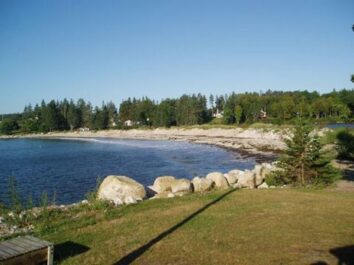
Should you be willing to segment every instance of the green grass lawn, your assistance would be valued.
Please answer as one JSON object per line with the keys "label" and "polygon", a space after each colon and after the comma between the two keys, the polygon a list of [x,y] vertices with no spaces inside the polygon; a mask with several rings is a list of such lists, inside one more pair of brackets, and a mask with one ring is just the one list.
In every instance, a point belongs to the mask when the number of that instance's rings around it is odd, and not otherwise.
{"label": "green grass lawn", "polygon": [[[84,206],[62,213],[51,216],[48,221],[37,225],[37,236],[56,243],[56,258],[63,264],[125,264],[129,262],[136,264],[312,264],[321,261],[330,264],[337,264],[338,258],[330,252],[335,252],[342,247],[348,247],[354,253],[354,193],[328,190],[275,189],[277,190],[253,190],[217,191],[206,194],[193,194],[179,198],[150,200],[138,204],[114,208],[95,208]],[[348,259],[348,254],[343,255]]]}

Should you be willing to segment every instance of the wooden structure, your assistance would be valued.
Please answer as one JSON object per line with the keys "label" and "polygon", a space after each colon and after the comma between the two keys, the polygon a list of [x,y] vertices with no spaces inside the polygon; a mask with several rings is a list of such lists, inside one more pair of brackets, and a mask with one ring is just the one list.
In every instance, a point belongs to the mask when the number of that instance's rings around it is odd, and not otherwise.
{"label": "wooden structure", "polygon": [[5,241],[0,242],[0,265],[36,265],[42,263],[46,261],[48,265],[53,265],[53,259],[54,247],[52,243],[30,236],[24,236],[15,238]]}

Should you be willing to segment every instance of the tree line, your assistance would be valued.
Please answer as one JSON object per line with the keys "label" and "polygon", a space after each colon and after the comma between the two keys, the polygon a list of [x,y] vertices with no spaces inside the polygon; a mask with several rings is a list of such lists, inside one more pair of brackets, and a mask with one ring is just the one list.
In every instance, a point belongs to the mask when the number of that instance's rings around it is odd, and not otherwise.
{"label": "tree line", "polygon": [[164,127],[203,124],[211,122],[215,117],[224,124],[248,124],[260,121],[279,124],[290,123],[298,117],[319,121],[343,121],[354,120],[354,90],[344,90],[334,91],[321,95],[317,92],[299,91],[286,92],[282,91],[267,91],[263,93],[233,93],[226,95],[212,95],[206,96],[201,94],[183,95],[179,98],[169,98],[157,101],[144,97],[140,99],[130,98],[122,101],[118,110],[113,102],[104,103],[100,106],[94,106],[81,98],[77,101],[65,99],[61,101],[52,100],[48,102],[43,101],[35,106],[27,105],[22,113],[2,115],[0,126],[0,133],[4,134],[57,131],[66,130],[74,130],[80,128],[87,128],[94,130],[113,128],[124,128],[128,126],[137,127],[141,126]]}

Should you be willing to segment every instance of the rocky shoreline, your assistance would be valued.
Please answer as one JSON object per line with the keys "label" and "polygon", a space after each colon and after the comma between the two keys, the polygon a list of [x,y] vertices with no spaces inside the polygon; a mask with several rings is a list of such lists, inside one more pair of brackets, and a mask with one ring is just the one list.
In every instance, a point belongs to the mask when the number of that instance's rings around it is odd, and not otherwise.
{"label": "rocky shoreline", "polygon": [[275,172],[277,168],[275,163],[263,163],[257,165],[251,170],[243,170],[235,169],[226,173],[216,172],[212,172],[204,176],[200,176],[196,177],[191,180],[185,178],[179,179],[172,176],[160,176],[155,179],[153,185],[146,187],[138,182],[127,176],[118,176],[112,175],[105,178],[101,184],[97,192],[97,199],[101,200],[105,200],[115,205],[130,204],[139,202],[146,199],[171,198],[191,193],[204,193],[216,189],[221,190],[231,188],[238,188],[259,189],[270,188],[266,182],[266,178],[270,173]]}

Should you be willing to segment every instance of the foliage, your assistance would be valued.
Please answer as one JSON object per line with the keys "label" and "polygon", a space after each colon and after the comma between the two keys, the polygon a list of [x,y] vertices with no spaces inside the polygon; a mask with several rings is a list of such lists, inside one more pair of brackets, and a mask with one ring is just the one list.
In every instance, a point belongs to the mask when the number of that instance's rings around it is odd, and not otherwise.
{"label": "foliage", "polygon": [[176,120],[178,126],[183,125],[203,124],[209,121],[211,117],[209,115],[207,109],[207,101],[205,96],[199,95],[194,95],[190,96],[184,95],[177,101],[176,106]]}
{"label": "foliage", "polygon": [[272,172],[267,175],[266,176],[265,181],[268,186],[280,186],[286,184],[288,182],[284,175],[279,171],[275,171],[277,172]]}
{"label": "foliage", "polygon": [[10,203],[10,208],[15,214],[19,214],[22,210],[22,207],[21,200],[18,193],[17,186],[17,182],[15,177],[11,176],[9,179],[9,188],[8,188]]}
{"label": "foliage", "polygon": [[340,131],[337,135],[337,142],[338,154],[339,158],[349,159],[354,160],[354,136],[348,129],[346,130]]}
{"label": "foliage", "polygon": [[[300,91],[289,92],[268,90],[264,93],[232,93],[228,95],[209,95],[209,104],[206,96],[201,94],[183,95],[179,98],[171,98],[163,99],[159,102],[144,97],[140,99],[130,98],[122,101],[118,110],[113,102],[104,103],[99,107],[93,107],[91,103],[80,99],[76,102],[65,99],[61,101],[52,100],[47,103],[43,101],[32,108],[31,104],[27,105],[22,113],[3,115],[0,125],[0,134],[13,134],[18,132],[27,133],[45,132],[61,130],[73,130],[81,128],[89,128],[94,130],[107,129],[116,127],[125,129],[138,127],[143,128],[157,127],[186,126],[205,124],[210,122],[216,113],[223,113],[223,123],[228,124],[234,124],[238,125],[255,123],[259,122],[277,124],[291,124],[298,118],[304,118],[319,123],[343,121],[349,121],[354,119],[354,90],[344,90],[338,91],[334,90],[330,93],[321,95],[316,92]],[[133,126],[126,126],[125,122],[130,120]]]}
{"label": "foliage", "polygon": [[0,124],[0,134],[10,135],[11,134],[15,131],[19,129],[19,125],[18,125],[17,121],[11,118],[5,118]]}
{"label": "foliage", "polygon": [[89,202],[93,202],[96,201],[98,189],[102,182],[102,179],[99,177],[97,177],[96,180],[96,184],[94,188],[88,192],[87,191],[86,198]]}
{"label": "foliage", "polygon": [[[354,91],[344,90],[338,92],[334,91],[330,93],[321,96],[316,92],[311,93],[306,91],[284,92],[267,91],[266,93],[250,93],[238,94],[232,93],[227,99],[225,103],[224,114],[224,119],[226,123],[238,123],[242,122],[251,123],[261,119],[281,123],[288,122],[299,117],[318,120],[336,121],[341,120],[343,121],[353,116],[354,106]],[[266,113],[266,117],[260,116],[262,110]]]}
{"label": "foliage", "polygon": [[239,124],[241,123],[243,114],[243,110],[241,106],[239,105],[238,104],[235,108],[235,115],[236,123]]}
{"label": "foliage", "polygon": [[287,146],[287,148],[284,155],[280,158],[279,167],[281,170],[277,172],[284,183],[292,183],[297,185],[326,184],[332,183],[336,179],[340,178],[340,172],[331,165],[332,156],[328,152],[324,151],[320,139],[317,135],[313,135],[313,128],[306,122],[302,120],[298,120],[296,127],[292,138],[284,140]]}

